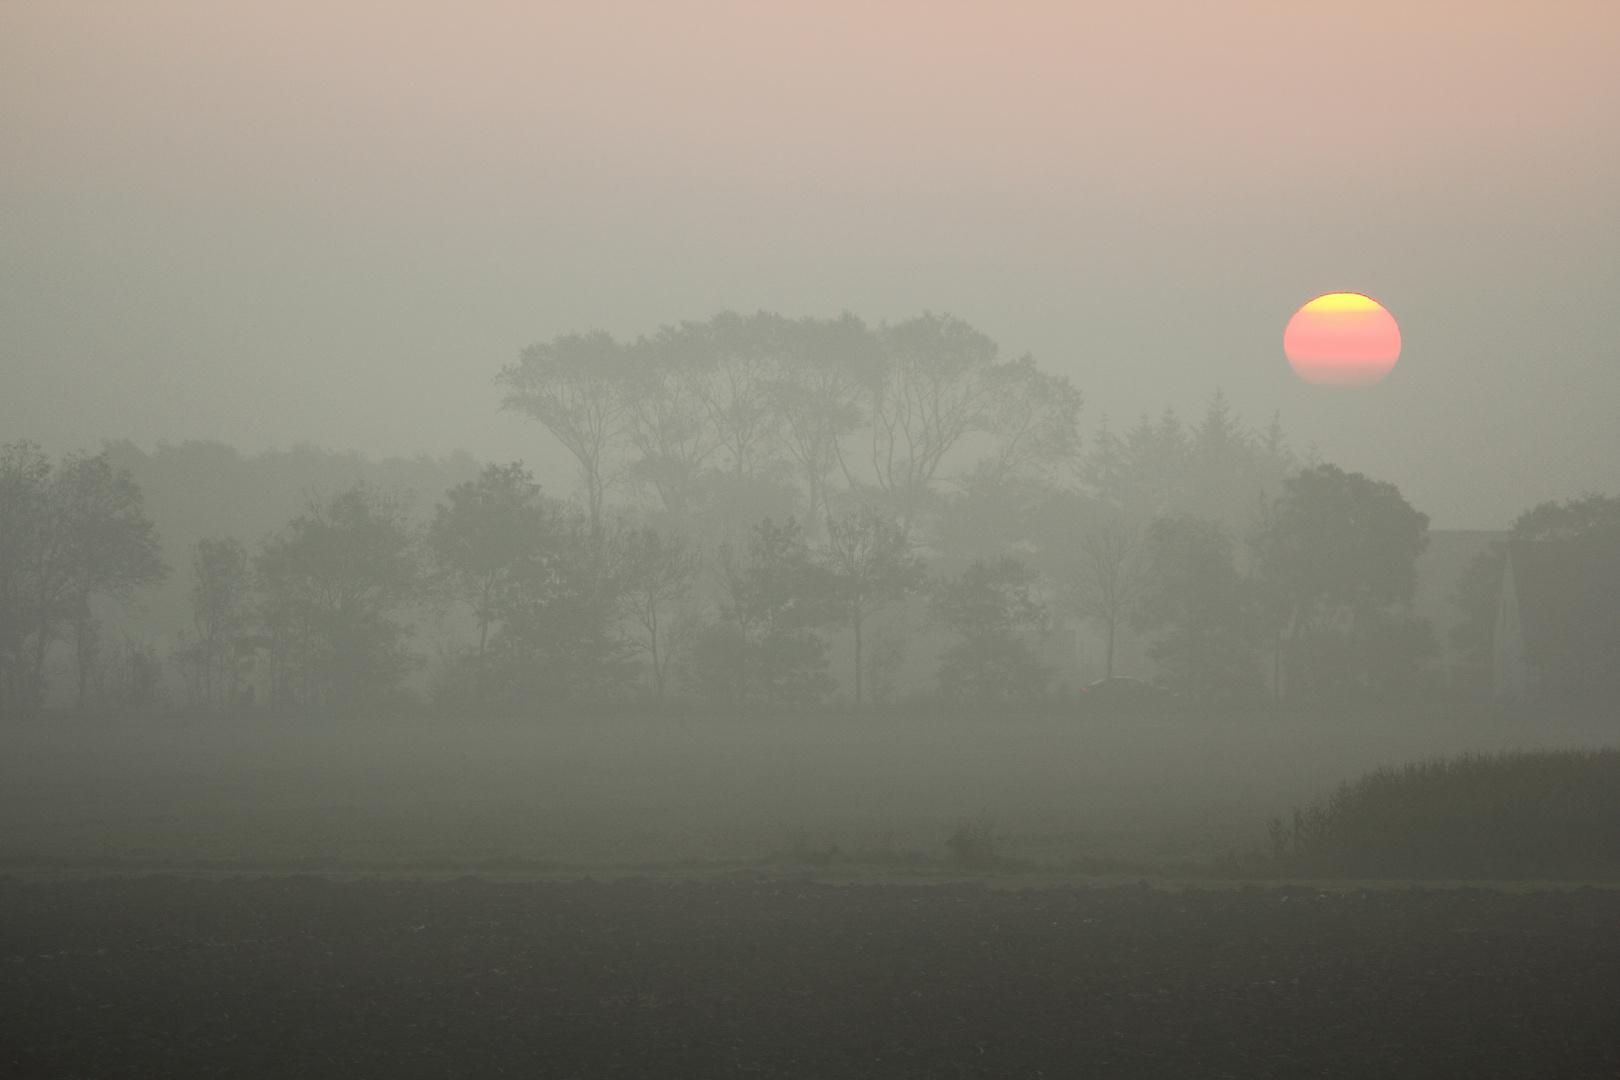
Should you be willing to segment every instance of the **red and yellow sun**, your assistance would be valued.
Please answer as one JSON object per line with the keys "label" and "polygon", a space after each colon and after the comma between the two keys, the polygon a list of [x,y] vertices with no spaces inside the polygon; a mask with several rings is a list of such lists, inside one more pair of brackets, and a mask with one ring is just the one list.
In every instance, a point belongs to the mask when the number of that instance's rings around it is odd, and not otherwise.
{"label": "red and yellow sun", "polygon": [[1394,317],[1378,302],[1360,293],[1341,292],[1321,295],[1300,308],[1288,323],[1283,340],[1285,353],[1292,369],[1309,383],[1330,386],[1369,386],[1382,380],[1394,366],[1401,351],[1401,334]]}

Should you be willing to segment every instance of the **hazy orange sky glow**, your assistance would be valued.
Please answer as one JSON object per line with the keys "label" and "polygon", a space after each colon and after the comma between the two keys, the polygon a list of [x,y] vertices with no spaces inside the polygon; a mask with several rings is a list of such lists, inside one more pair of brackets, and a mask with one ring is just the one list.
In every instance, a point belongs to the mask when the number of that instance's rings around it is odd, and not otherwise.
{"label": "hazy orange sky glow", "polygon": [[333,168],[322,180],[363,180],[407,162],[447,181],[473,166],[542,167],[582,175],[633,167],[687,179],[867,187],[934,176],[935,183],[1005,183],[1055,194],[1080,186],[1175,195],[1219,184],[1296,192],[1301,182],[1418,179],[1512,148],[1515,174],[1553,174],[1613,147],[1590,147],[1585,136],[1615,100],[1604,5],[1551,5],[1529,17],[1522,5],[1370,5],[1355,13],[1317,5],[821,4],[700,3],[496,5],[298,4],[19,5],[7,12],[6,121],[21,170],[46,178],[63,165],[143,164],[148,179],[173,179],[178,152],[213,175],[295,187],[314,157]]}
{"label": "hazy orange sky glow", "polygon": [[[627,336],[730,309],[887,319],[947,310],[1075,380],[1087,396],[1087,426],[1175,406],[1191,414],[1218,384],[1256,421],[1281,408],[1286,427],[1334,461],[1394,480],[1441,523],[1494,525],[1527,500],[1615,486],[1593,463],[1620,459],[1615,303],[1620,232],[1620,6],[1496,4],[555,3],[542,5],[10,3],[0,11],[0,433],[67,448],[127,435],[141,442],[215,436],[249,449],[302,441],[375,453],[469,451],[495,458],[537,457],[536,431],[496,412],[492,374],[530,341],[596,326]],[[1362,290],[1400,311],[1407,351],[1398,369],[1367,395],[1312,395],[1277,356],[1277,330],[1311,296]],[[1470,423],[1438,440],[1424,421],[1441,409]]]}

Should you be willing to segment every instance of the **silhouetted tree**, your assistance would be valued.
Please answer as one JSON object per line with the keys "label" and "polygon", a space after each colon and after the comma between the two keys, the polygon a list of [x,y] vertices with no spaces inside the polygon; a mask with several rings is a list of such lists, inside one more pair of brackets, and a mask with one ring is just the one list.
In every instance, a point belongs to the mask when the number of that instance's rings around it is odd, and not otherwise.
{"label": "silhouetted tree", "polygon": [[114,469],[107,451],[95,455],[71,454],[65,457],[51,483],[55,526],[64,539],[68,561],[72,569],[72,627],[76,648],[80,706],[84,706],[86,681],[94,656],[98,629],[92,612],[91,599],[100,594],[128,603],[137,588],[162,582],[168,573],[151,520],[144,515],[142,493],[127,470]]}
{"label": "silhouetted tree", "polygon": [[1045,630],[1049,613],[1032,591],[1037,574],[1019,559],[1006,557],[992,562],[976,559],[957,577],[937,585],[930,607],[935,621],[964,640],[940,654],[939,678],[941,690],[947,697],[987,704],[1012,701],[1030,702],[1044,697],[1052,672],[1017,633],[1021,630]]}
{"label": "silhouetted tree", "polygon": [[701,407],[717,439],[723,458],[720,466],[738,481],[766,477],[782,471],[776,427],[776,397],[785,365],[784,336],[791,325],[779,315],[762,312],[747,317],[725,311],[705,324],[688,324],[685,346],[689,391]]}
{"label": "silhouetted tree", "polygon": [[587,335],[569,334],[522,349],[519,364],[503,369],[497,380],[503,389],[502,407],[517,410],[544,425],[573,456],[579,465],[592,536],[601,536],[606,490],[614,478],[612,468],[616,446],[626,427],[624,382],[629,370],[625,349],[602,330]]}
{"label": "silhouetted tree", "polygon": [[1145,534],[1146,582],[1132,622],[1141,631],[1159,634],[1149,646],[1148,655],[1165,670],[1167,683],[1210,704],[1234,704],[1251,700],[1260,689],[1257,659],[1249,646],[1254,630],[1245,584],[1234,562],[1234,543],[1219,525],[1186,515],[1170,515],[1154,520]]}
{"label": "silhouetted tree", "polygon": [[1096,625],[1103,633],[1105,644],[1105,676],[1113,678],[1117,633],[1129,624],[1146,584],[1145,569],[1142,558],[1142,530],[1138,527],[1116,517],[1086,532],[1081,543],[1081,558],[1071,581],[1070,599],[1075,612]]}
{"label": "silhouetted tree", "polygon": [[52,526],[49,458],[34,443],[20,442],[0,446],[0,703],[23,715],[38,710],[45,695],[44,667],[46,655],[66,610],[74,576],[63,537]]}
{"label": "silhouetted tree", "polygon": [[1179,508],[1205,519],[1218,521],[1233,531],[1241,530],[1262,495],[1276,496],[1284,480],[1300,467],[1282,432],[1279,416],[1274,415],[1264,434],[1244,426],[1222,390],[1216,389],[1207,402],[1203,418],[1190,433],[1188,471]]}
{"label": "silhouetted tree", "polygon": [[628,350],[632,373],[622,387],[627,437],[638,456],[629,469],[630,478],[652,485],[671,520],[683,526],[695,486],[721,445],[699,399],[689,391],[693,373],[683,361],[690,350],[685,339],[690,332],[665,327],[653,340],[640,340]]}
{"label": "silhouetted tree", "polygon": [[1173,410],[1167,407],[1155,422],[1143,414],[1136,426],[1125,433],[1123,440],[1125,466],[1123,491],[1127,503],[1121,508],[1129,518],[1144,521],[1183,510],[1193,461],[1193,451],[1185,426]]}
{"label": "silhouetted tree", "polygon": [[[996,407],[995,342],[957,318],[927,314],[878,330],[884,361],[867,383],[870,464],[877,483],[905,522],[930,495],[929,489],[946,455],[968,434],[989,429]],[[845,467],[853,486],[856,475]]]}
{"label": "silhouetted tree", "polygon": [[623,537],[619,559],[621,570],[621,595],[624,608],[644,636],[638,643],[648,654],[658,700],[665,701],[669,640],[674,606],[689,595],[703,563],[681,538],[644,526]]}
{"label": "silhouetted tree", "polygon": [[114,469],[107,451],[96,455],[70,454],[53,470],[47,456],[32,443],[20,442],[0,448],[0,691],[22,713],[34,712],[43,704],[46,690],[45,665],[52,642],[70,635],[75,647],[79,703],[83,707],[93,670],[98,634],[91,602],[100,595],[128,602],[137,588],[159,582],[167,575],[152,523],[144,514],[141,492],[127,470]]}
{"label": "silhouetted tree", "polygon": [[1390,618],[1392,608],[1409,609],[1416,587],[1416,561],[1427,545],[1428,517],[1410,507],[1394,485],[1322,464],[1285,480],[1281,497],[1264,508],[1250,542],[1283,645],[1283,658],[1291,695],[1298,689],[1320,697],[1378,680],[1368,668],[1369,645],[1379,632],[1400,626],[1399,633],[1409,638],[1416,630]]}
{"label": "silhouetted tree", "polygon": [[828,521],[826,542],[821,553],[842,625],[850,627],[854,633],[855,705],[863,701],[863,625],[870,615],[920,589],[926,579],[922,562],[913,552],[904,530],[893,520],[868,506]]}
{"label": "silhouetted tree", "polygon": [[1050,484],[1057,480],[1064,468],[1077,462],[1081,443],[1078,427],[1083,400],[1080,391],[1072,386],[1067,377],[1039,371],[1032,355],[1026,354],[1014,361],[993,367],[991,402],[984,426],[995,439],[994,451],[979,463],[978,473],[994,483],[1005,483],[1016,479]]}
{"label": "silhouetted tree", "polygon": [[165,677],[164,663],[151,643],[135,640],[126,634],[122,643],[98,655],[86,675],[86,688],[89,699],[98,702],[103,708],[125,714],[152,714],[172,709],[172,697]]}
{"label": "silhouetted tree", "polygon": [[400,616],[420,594],[420,575],[414,538],[408,525],[406,498],[359,484],[334,497],[310,500],[304,513],[264,543],[255,564],[262,596],[260,616],[271,653],[272,697],[278,704],[304,707],[354,708],[388,699],[417,659],[405,646],[410,627]]}
{"label": "silhouetted tree", "polygon": [[226,701],[235,701],[244,656],[250,655],[251,644],[249,634],[253,610],[251,567],[247,551],[237,540],[230,538],[202,538],[193,549],[191,560],[193,579],[189,600],[196,642],[184,655],[200,683],[197,688],[203,704],[210,707],[216,703],[215,674],[222,669],[228,680],[224,688]]}
{"label": "silhouetted tree", "polygon": [[948,456],[975,436],[991,445],[976,469],[990,483],[1052,483],[1078,453],[1079,392],[1062,377],[1039,372],[1031,356],[998,365],[995,343],[957,318],[928,315],[871,331],[856,317],[789,319],[776,314],[722,312],[704,322],[685,322],[623,346],[604,333],[565,335],[530,347],[499,376],[504,404],[544,423],[579,462],[592,533],[602,531],[606,491],[620,477],[650,486],[675,530],[715,538],[736,536],[741,523],[807,511],[818,529],[839,498],[876,487],[908,530],[940,496],[934,486]]}
{"label": "silhouetted tree", "polygon": [[876,344],[857,318],[788,320],[763,311],[747,317],[725,311],[706,322],[669,327],[629,348],[632,376],[623,385],[628,440],[636,455],[628,475],[651,485],[676,528],[689,528],[698,517],[702,531],[723,536],[735,531],[736,523],[792,510],[802,495],[813,506],[826,506],[828,481],[837,463],[838,439],[860,423],[858,372]]}
{"label": "silhouetted tree", "polygon": [[636,646],[624,639],[617,626],[624,606],[622,568],[624,536],[611,522],[593,529],[588,520],[572,518],[550,531],[544,574],[519,578],[514,588],[504,593],[496,612],[501,624],[491,637],[475,700],[517,713],[544,713],[605,701],[635,678],[638,670],[633,658]]}
{"label": "silhouetted tree", "polygon": [[804,541],[801,527],[791,518],[780,527],[767,519],[752,531],[744,554],[725,544],[719,552],[722,582],[721,623],[708,629],[695,644],[694,669],[700,687],[710,696],[737,703],[757,697],[768,703],[813,703],[830,692],[834,683],[827,673],[829,644],[815,631],[838,617],[827,575]]}
{"label": "silhouetted tree", "polygon": [[1576,539],[1606,530],[1620,530],[1620,497],[1601,494],[1588,494],[1578,499],[1544,502],[1521,513],[1510,525],[1510,538],[1494,541],[1470,561],[1456,584],[1452,602],[1463,611],[1463,619],[1451,632],[1452,641],[1476,664],[1489,664],[1509,541],[1555,541]]}
{"label": "silhouetted tree", "polygon": [[785,454],[805,483],[809,521],[820,522],[830,515],[831,477],[840,468],[842,440],[857,430],[865,418],[862,402],[862,381],[880,362],[877,343],[860,319],[847,314],[836,320],[805,319],[784,329],[786,361],[779,370],[773,392],[773,406]]}
{"label": "silhouetted tree", "polygon": [[490,626],[497,619],[509,595],[526,584],[546,576],[557,544],[557,510],[547,505],[540,487],[518,461],[507,465],[487,465],[478,479],[453,486],[439,505],[426,535],[436,583],[444,598],[468,605],[478,625],[478,654],[486,652]]}
{"label": "silhouetted tree", "polygon": [[1124,439],[1112,430],[1108,417],[1105,413],[1101,418],[1089,452],[1084,453],[1076,468],[1076,473],[1082,485],[1104,506],[1116,515],[1127,512],[1131,504],[1131,495],[1128,475],[1129,463]]}
{"label": "silhouetted tree", "polygon": [[1190,431],[1170,408],[1153,421],[1145,416],[1123,435],[1115,434],[1104,421],[1077,471],[1082,484],[1117,516],[1143,524],[1162,514],[1185,513],[1241,530],[1261,493],[1277,496],[1282,480],[1300,468],[1276,415],[1263,433],[1244,426],[1222,391],[1217,389],[1208,400],[1201,421]]}

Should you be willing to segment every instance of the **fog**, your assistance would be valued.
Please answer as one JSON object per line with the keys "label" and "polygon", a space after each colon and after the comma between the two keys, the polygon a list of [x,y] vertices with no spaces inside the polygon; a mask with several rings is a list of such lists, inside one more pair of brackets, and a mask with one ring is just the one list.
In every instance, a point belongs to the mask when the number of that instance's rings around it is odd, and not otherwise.
{"label": "fog", "polygon": [[1014,879],[1206,879],[1209,864],[1266,849],[1269,823],[1341,782],[1385,764],[1474,752],[1595,746],[1613,743],[1613,720],[1482,721],[1454,715],[1437,722],[1323,718],[1314,723],[1236,721],[1190,730],[1184,721],[1059,722],[1019,719],[901,718],[878,724],[831,717],[815,724],[699,719],[535,725],[401,722],[264,726],[71,724],[51,731],[7,729],[3,737],[5,808],[0,854],[12,871],[183,869],[205,872],[330,872],[447,875],[819,874],[847,880],[947,879],[963,872],[947,858],[945,842],[963,821],[992,823]]}
{"label": "fog", "polygon": [[[350,761],[358,785],[453,754],[463,723],[482,723],[465,752],[494,778],[578,752],[597,764],[553,778],[535,814],[590,817],[601,852],[652,860],[640,825],[702,802],[677,850],[746,819],[729,843],[756,856],[789,835],[898,833],[911,844],[982,811],[1033,837],[1138,809],[1136,858],[1163,813],[1212,820],[1198,857],[1256,846],[1266,820],[1382,763],[1572,739],[1499,724],[1521,704],[1580,726],[1614,711],[1604,615],[1533,582],[1523,616],[1579,626],[1596,647],[1503,627],[1507,553],[1531,543],[1608,581],[1620,424],[1617,342],[1620,18],[1606,5],[1376,6],[1345,14],[1264,4],[1071,10],[1061,5],[604,5],[462,11],[429,5],[281,5],[262,10],[156,3],[118,7],[13,4],[0,13],[0,432],[8,449],[6,710],[53,733],[11,765],[56,791],[90,745],[156,799],[175,770],[310,768],[320,806],[339,799],[328,756]],[[1404,352],[1387,380],[1355,391],[1307,386],[1283,362],[1280,331],[1301,302],[1335,289],[1373,294],[1399,319]],[[936,761],[903,750],[929,710],[986,725]],[[368,725],[391,715],[404,732],[368,762]],[[885,786],[882,762],[905,762],[907,780],[851,818]],[[152,738],[95,723],[144,716]],[[790,781],[801,725],[810,780]],[[23,830],[11,858],[48,850]],[[1082,772],[1036,773],[1053,754]]]}
{"label": "fog", "polygon": [[[1183,512],[1221,526],[1238,574],[1263,578],[1253,516],[1291,472],[1324,463],[1390,485],[1428,524],[1410,582],[1386,598],[1430,627],[1407,693],[1430,701],[1481,683],[1491,583],[1480,553],[1532,506],[1614,491],[1620,407],[1614,312],[1620,137],[1612,56],[1620,21],[1607,7],[1366,8],[1356,19],[1256,3],[1210,13],[1167,6],[1071,11],[1062,7],[631,5],[455,12],[432,6],[281,6],[263,11],[152,3],[120,8],[12,5],[0,16],[3,246],[0,250],[0,432],[58,462],[104,447],[135,484],[151,524],[145,576],[83,592],[87,622],[35,633],[34,691],[54,708],[81,708],[141,655],[160,700],[180,709],[219,704],[179,659],[196,635],[197,542],[230,537],[252,561],[299,516],[361,480],[414,530],[486,464],[521,460],[554,513],[664,530],[704,566],[670,611],[686,621],[723,609],[722,550],[740,558],[761,519],[795,517],[806,558],[834,558],[823,519],[879,495],[936,585],[977,559],[1018,558],[1033,590],[1021,631],[1046,674],[1030,701],[1115,673],[1176,684],[1139,612],[1097,618],[1082,547],[1103,525]],[[895,472],[892,411],[840,428],[807,465],[783,393],[765,402],[777,431],[750,450],[730,348],[800,378],[834,353],[861,386],[912,333],[973,336],[985,372],[1030,356],[1026,385],[931,449],[910,428],[906,469]],[[674,483],[635,423],[589,468],[545,412],[549,363],[656,369],[681,387],[669,406],[732,416],[679,450],[692,476]],[[1280,329],[1304,299],[1343,288],[1376,295],[1402,325],[1403,359],[1381,385],[1347,392],[1305,385],[1282,361]],[[394,603],[400,701],[455,713],[444,691],[481,615],[443,590]],[[876,626],[894,700],[930,695],[952,624],[919,580],[882,601]],[[858,619],[818,623],[824,684],[802,701],[857,703]],[[642,673],[614,685],[668,697],[702,702],[690,655],[657,658],[657,629]],[[1007,418],[1061,388],[1066,395],[1031,458]],[[233,693],[286,694],[259,657],[230,676]],[[609,353],[570,353],[571,334],[606,333]],[[1109,488],[1115,439],[1135,479]],[[1282,700],[1280,645],[1267,679]],[[103,666],[86,675],[88,628]],[[308,689],[298,708],[342,697]]]}
{"label": "fog", "polygon": [[[491,375],[529,343],[601,327],[624,339],[725,310],[895,321],[947,311],[1074,382],[1086,395],[1085,429],[1173,406],[1189,415],[1219,386],[1250,419],[1281,411],[1292,432],[1335,464],[1394,482],[1442,528],[1500,528],[1529,504],[1612,489],[1620,386],[1615,356],[1617,132],[1616,15],[1608,5],[1376,5],[1346,14],[1267,4],[1068,9],[1061,5],[557,5],[465,11],[427,5],[279,5],[265,9],[151,3],[134,6],[11,4],[0,15],[0,215],[0,426],[60,452],[127,437],[140,446],[214,437],[247,452],[305,444],[384,457],[468,451],[480,460],[526,460],[549,485],[572,477],[542,433],[494,407]],[[1340,288],[1375,295],[1401,322],[1406,350],[1392,377],[1366,394],[1337,394],[1299,384],[1282,361],[1280,330],[1300,303]]]}
{"label": "fog", "polygon": [[[1620,963],[1620,8],[1612,4],[886,2],[71,4],[0,4],[0,964],[0,1057],[16,1075],[475,1076],[1611,1075]],[[1316,386],[1287,325],[1312,300],[1319,342],[1376,308],[1399,323],[1400,360],[1373,386]]]}

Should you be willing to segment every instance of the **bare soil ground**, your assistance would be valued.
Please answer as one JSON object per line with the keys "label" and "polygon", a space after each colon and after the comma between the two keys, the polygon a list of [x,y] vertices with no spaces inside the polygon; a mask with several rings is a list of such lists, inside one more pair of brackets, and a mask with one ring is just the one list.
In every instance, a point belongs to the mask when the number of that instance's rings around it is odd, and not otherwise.
{"label": "bare soil ground", "polygon": [[1505,891],[1454,887],[1324,891],[1297,886],[1167,890],[1139,886],[994,889],[971,883],[846,885],[758,878],[532,882],[156,877],[29,881],[0,876],[0,1074],[19,1077],[695,1077],[1606,1077],[1620,1076],[1620,892],[1596,889]]}
{"label": "bare soil ground", "polygon": [[[552,723],[84,722],[0,726],[0,875],[0,967],[0,1077],[882,1076],[921,1077],[1620,1077],[1620,892],[1600,889],[1221,886],[1209,874],[1226,853],[1261,850],[1268,820],[1376,766],[1468,751],[1612,744],[1618,729],[1609,715],[1547,719],[1442,712],[1421,716],[1132,720],[799,718]],[[945,844],[964,821],[985,822],[1005,857],[983,883],[964,881]],[[1097,876],[1125,872],[1207,887],[1159,890]]]}

